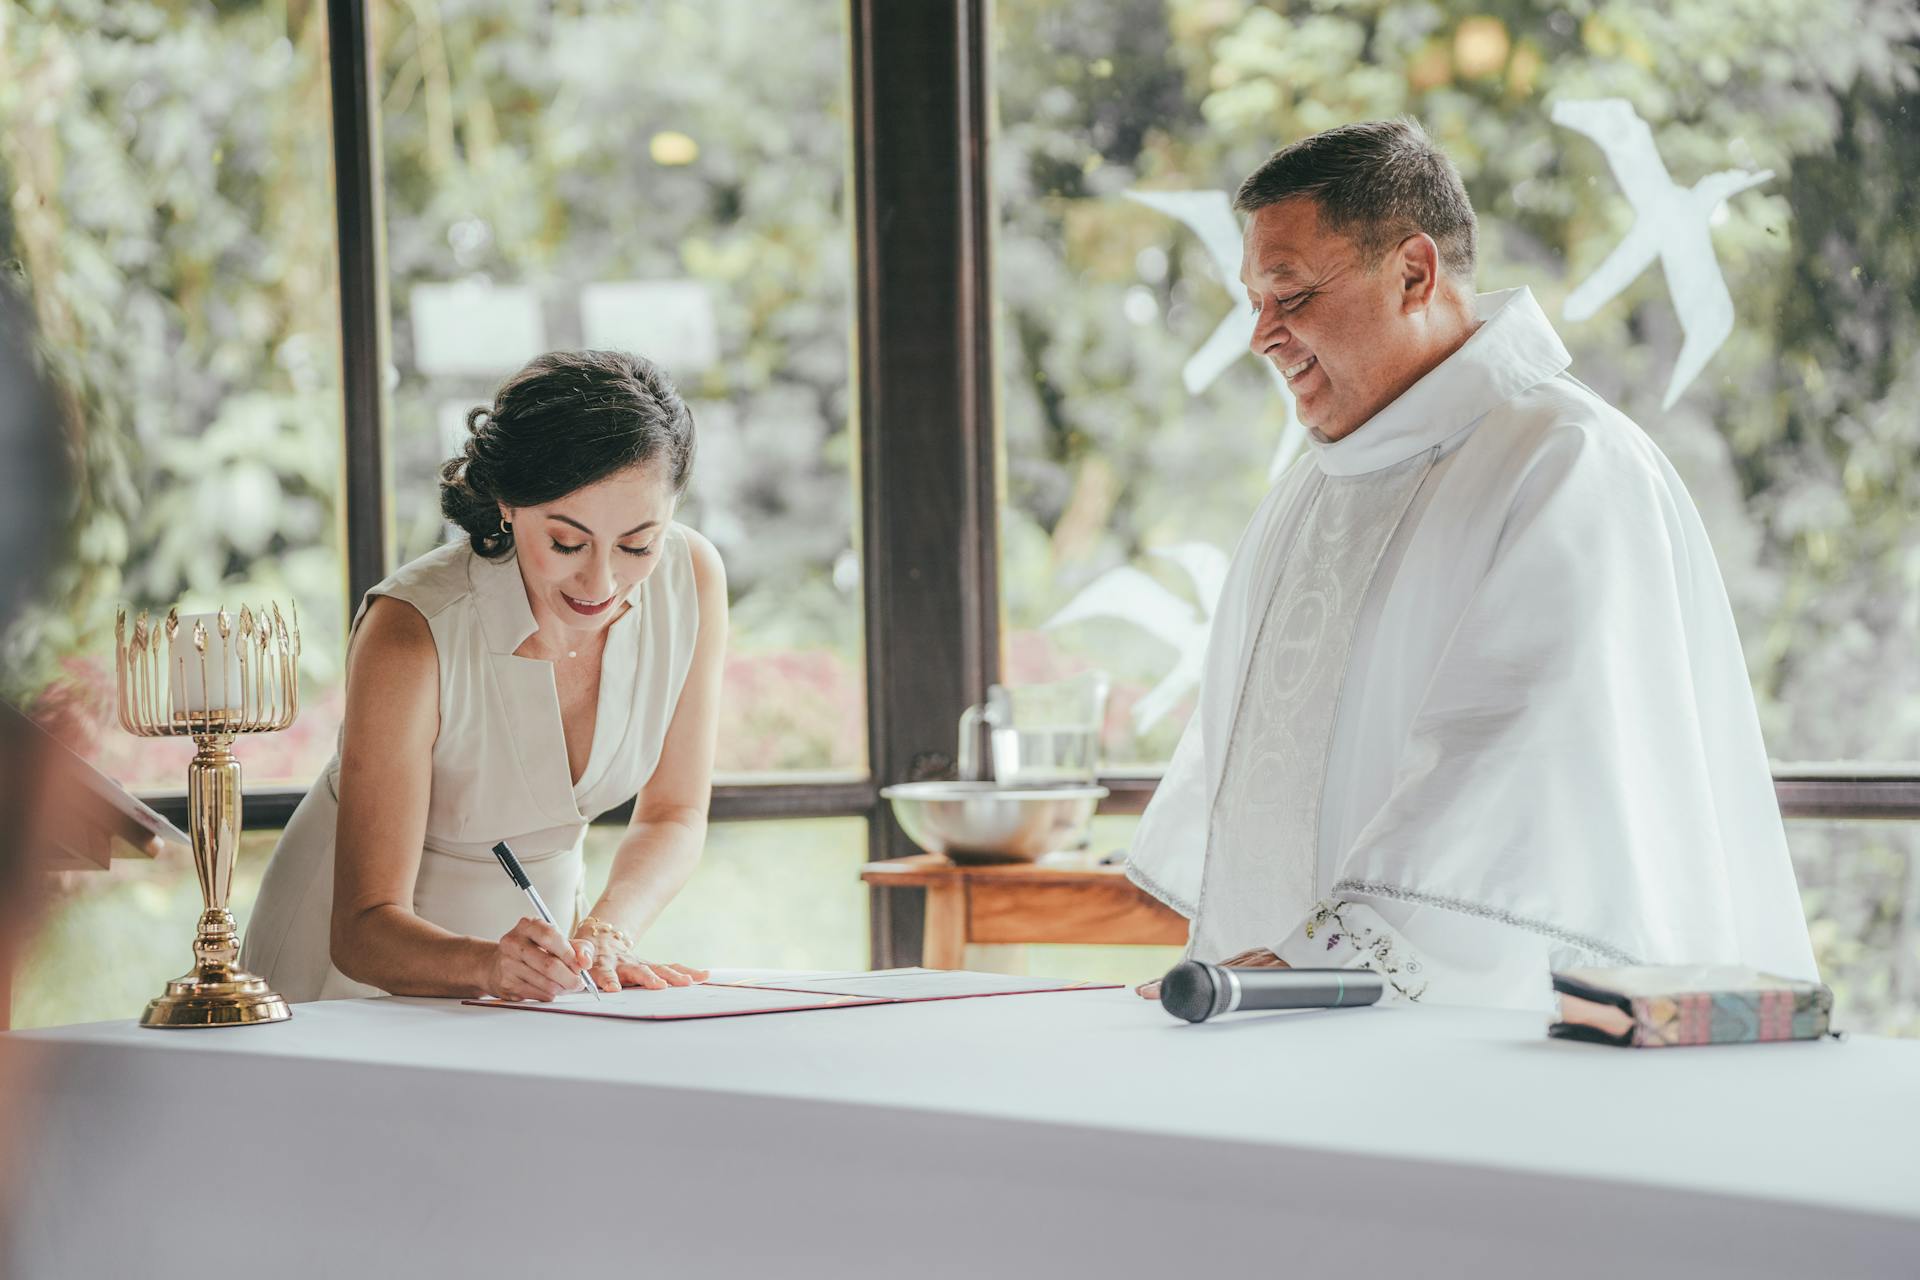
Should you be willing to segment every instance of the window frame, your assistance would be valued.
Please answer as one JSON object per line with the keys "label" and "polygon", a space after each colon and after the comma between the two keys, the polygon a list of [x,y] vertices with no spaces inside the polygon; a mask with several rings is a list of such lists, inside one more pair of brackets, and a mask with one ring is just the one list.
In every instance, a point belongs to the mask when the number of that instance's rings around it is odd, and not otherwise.
{"label": "window frame", "polygon": [[[985,5],[968,0],[932,0],[916,5],[850,0],[851,154],[855,219],[856,374],[869,769],[862,772],[716,777],[709,816],[717,822],[853,815],[867,820],[870,859],[917,853],[880,798],[880,788],[950,758],[959,716],[998,675],[997,564],[988,243],[990,205],[985,182]],[[367,0],[327,0],[340,303],[345,471],[342,504],[349,610],[386,575],[395,542],[390,499],[387,282],[376,71]],[[875,890],[872,953],[882,965],[917,959],[922,917],[919,904]],[[243,820],[248,829],[283,827],[306,792],[277,785],[245,790]],[[186,822],[186,793],[165,790],[142,796],[171,820]],[[594,819],[604,824],[627,821],[631,803]]]}
{"label": "window frame", "polygon": [[[1002,624],[998,593],[998,432],[992,325],[994,204],[988,179],[991,126],[991,0],[848,0],[855,263],[855,364],[869,769],[863,772],[716,778],[710,814],[715,822],[857,815],[866,819],[872,861],[916,853],[878,794],[883,786],[950,764],[959,715],[1000,675]],[[389,492],[388,311],[377,88],[367,0],[327,0],[343,373],[344,524],[349,609],[386,574],[394,540]],[[1920,820],[1920,764],[1849,765],[1775,766],[1775,790],[1786,818]],[[873,890],[870,941],[876,966],[914,963],[919,958],[923,915],[917,896]],[[1154,794],[1158,770],[1106,773],[1102,814],[1138,814]],[[246,790],[244,820],[253,829],[284,826],[305,791],[271,786]],[[183,791],[143,796],[175,823],[187,821]],[[595,820],[624,823],[630,804]]]}

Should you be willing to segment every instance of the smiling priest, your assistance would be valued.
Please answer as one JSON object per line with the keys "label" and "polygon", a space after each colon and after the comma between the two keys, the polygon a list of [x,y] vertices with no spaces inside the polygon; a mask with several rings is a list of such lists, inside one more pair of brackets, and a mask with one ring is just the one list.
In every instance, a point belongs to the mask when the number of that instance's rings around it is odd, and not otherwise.
{"label": "smiling priest", "polygon": [[1738,962],[1795,978],[1816,972],[1728,598],[1697,512],[1676,473],[1645,433],[1569,374],[1570,357],[1527,289],[1474,295],[1476,220],[1458,173],[1415,124],[1388,121],[1332,129],[1278,151],[1242,184],[1235,203],[1248,222],[1241,278],[1257,318],[1251,346],[1285,373],[1313,447],[1277,484],[1244,534],[1216,611],[1200,701],[1128,857],[1131,878],[1190,919],[1190,956],[1241,965],[1370,966],[1400,999],[1548,1008],[1550,969],[1599,964]]}

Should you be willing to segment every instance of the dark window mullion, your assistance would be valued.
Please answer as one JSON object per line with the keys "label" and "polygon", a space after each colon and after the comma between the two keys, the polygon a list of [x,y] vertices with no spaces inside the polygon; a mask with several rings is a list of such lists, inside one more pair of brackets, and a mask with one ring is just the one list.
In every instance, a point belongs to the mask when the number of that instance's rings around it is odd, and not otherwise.
{"label": "dark window mullion", "polygon": [[328,28],[339,263],[339,297],[342,337],[344,494],[343,499],[349,618],[366,591],[386,576],[391,539],[386,458],[387,408],[384,386],[388,365],[386,268],[373,50],[366,0],[328,0]]}
{"label": "dark window mullion", "polygon": [[[709,818],[715,822],[870,816],[877,799],[877,787],[870,778],[848,776],[843,778],[742,783],[721,778],[715,782],[709,810]],[[595,819],[597,823],[626,822],[632,813],[631,800]]]}
{"label": "dark window mullion", "polygon": [[[1783,817],[1798,820],[1920,820],[1920,776],[1868,773],[1845,777],[1782,774],[1774,782]],[[873,816],[879,785],[869,779],[852,776],[775,782],[733,782],[722,778],[715,784],[710,814],[714,822],[844,816]],[[250,788],[243,799],[246,829],[275,829],[283,827],[305,792],[286,788]],[[1157,785],[1157,776],[1145,772],[1102,776],[1101,780],[1112,792],[1099,808],[1103,815],[1136,815],[1143,812]],[[180,826],[187,821],[185,792],[145,793],[143,801]],[[631,802],[595,819],[599,822],[624,822],[631,811]]]}
{"label": "dark window mullion", "polygon": [[1789,769],[1777,770],[1773,779],[1783,817],[1803,819],[1869,819],[1920,820],[1920,775],[1862,768],[1852,771],[1837,768],[1808,772]]}
{"label": "dark window mullion", "polygon": [[[859,427],[870,761],[878,785],[908,779],[920,757],[953,754],[959,716],[997,672],[996,607],[992,594],[993,474],[988,316],[983,21],[975,0],[851,0]],[[908,963],[918,956],[923,915],[918,895],[874,893],[871,950],[878,965]],[[876,860],[917,852],[882,805],[871,817],[870,852]]]}
{"label": "dark window mullion", "polygon": [[[739,783],[720,779],[715,785],[708,815],[716,822],[871,816],[877,799],[877,788],[870,779],[852,777],[798,781]],[[306,791],[282,787],[249,788],[243,799],[243,823],[246,830],[283,829]],[[184,828],[188,819],[186,793],[182,790],[147,793],[140,798],[167,819]],[[631,818],[631,801],[593,819],[598,824],[620,824]]]}

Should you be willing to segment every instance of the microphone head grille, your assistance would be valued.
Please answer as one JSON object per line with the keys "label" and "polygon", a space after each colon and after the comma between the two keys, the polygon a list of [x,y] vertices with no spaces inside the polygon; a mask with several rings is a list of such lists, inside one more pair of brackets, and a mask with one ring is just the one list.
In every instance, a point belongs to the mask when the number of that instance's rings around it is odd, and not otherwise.
{"label": "microphone head grille", "polygon": [[1166,1011],[1192,1023],[1202,1022],[1210,1016],[1216,1000],[1216,992],[1209,966],[1191,960],[1180,963],[1166,973],[1161,982],[1161,1002]]}

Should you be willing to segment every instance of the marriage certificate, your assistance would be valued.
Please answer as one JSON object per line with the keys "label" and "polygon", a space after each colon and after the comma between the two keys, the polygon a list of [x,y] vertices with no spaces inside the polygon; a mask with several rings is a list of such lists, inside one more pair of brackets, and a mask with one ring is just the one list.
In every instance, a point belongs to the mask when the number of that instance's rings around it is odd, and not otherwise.
{"label": "marriage certificate", "polygon": [[727,982],[719,981],[655,990],[632,988],[595,997],[583,991],[569,992],[550,1002],[510,1001],[487,998],[463,1002],[482,1007],[649,1021],[670,1021],[993,996],[1112,988],[1108,985],[966,971],[906,968],[888,970],[792,974]]}

